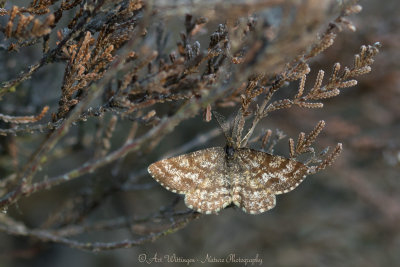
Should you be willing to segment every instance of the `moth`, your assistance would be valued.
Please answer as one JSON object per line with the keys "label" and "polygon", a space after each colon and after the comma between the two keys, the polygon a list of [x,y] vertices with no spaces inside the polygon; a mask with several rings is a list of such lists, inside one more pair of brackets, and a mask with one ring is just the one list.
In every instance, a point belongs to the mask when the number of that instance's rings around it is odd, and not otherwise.
{"label": "moth", "polygon": [[168,190],[185,196],[184,200],[187,207],[204,214],[218,213],[222,209],[233,203],[247,213],[254,214],[260,214],[273,208],[276,204],[276,195],[289,192],[298,186],[310,172],[310,168],[304,164],[295,160],[241,146],[240,132],[244,123],[242,116],[238,115],[231,130],[228,129],[221,116],[214,114],[225,133],[226,143],[225,147],[213,147],[204,149],[155,162],[148,167],[148,171],[155,180]]}

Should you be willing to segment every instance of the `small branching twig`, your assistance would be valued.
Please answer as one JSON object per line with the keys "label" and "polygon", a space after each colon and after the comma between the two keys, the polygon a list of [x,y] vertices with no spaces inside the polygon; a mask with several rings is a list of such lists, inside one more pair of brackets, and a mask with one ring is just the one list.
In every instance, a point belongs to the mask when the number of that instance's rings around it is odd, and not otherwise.
{"label": "small branching twig", "polygon": [[[42,22],[36,18],[32,15],[25,16],[23,13],[27,11],[32,14],[36,12],[30,12],[24,8],[20,8],[17,6],[13,6],[11,10],[8,11],[9,19],[5,28],[0,30],[4,32],[5,36],[8,38],[15,38],[21,40],[35,37],[35,38],[43,36],[50,33],[55,20],[55,15],[51,14]],[[10,50],[14,49],[15,44],[13,44],[9,47],[9,51]],[[48,12],[37,12],[36,14],[42,13],[43,14]],[[18,20],[15,18],[19,17]]]}
{"label": "small branching twig", "polygon": [[340,143],[338,143],[335,148],[320,164],[315,167],[312,167],[312,169],[310,172],[310,174],[314,174],[325,169],[327,167],[333,164],[333,163],[337,157],[338,157],[342,150],[342,144]]}
{"label": "small branching twig", "polygon": [[[154,232],[143,237],[136,239],[111,242],[82,242],[64,237],[65,233],[60,232],[59,235],[57,232],[50,230],[34,229],[30,229],[18,222],[5,218],[0,219],[0,230],[7,233],[19,236],[28,236],[47,242],[54,242],[66,245],[76,249],[87,250],[94,252],[123,248],[128,248],[140,245],[149,242],[153,242],[163,236],[174,233],[184,227],[190,222],[200,217],[201,214],[190,212],[188,215],[174,221],[159,231]],[[3,218],[6,215],[0,214]]]}
{"label": "small branching twig", "polygon": [[[203,99],[202,102],[189,102],[182,107],[174,116],[162,122],[143,136],[126,144],[117,150],[100,159],[93,162],[91,161],[84,164],[80,167],[62,175],[40,182],[30,185],[26,182],[22,183],[19,187],[5,196],[0,198],[0,208],[5,208],[18,200],[22,196],[28,196],[39,191],[52,188],[52,187],[79,177],[87,173],[92,172],[98,168],[125,156],[129,152],[138,151],[143,145],[155,146],[154,137],[157,136],[162,136],[171,131],[181,121],[194,115],[199,110],[203,103],[218,97],[225,91],[221,89],[219,90],[215,90],[214,94],[208,96]],[[64,128],[60,128],[54,137],[59,138]],[[54,141],[50,138],[49,148],[45,150],[51,149]],[[24,180],[28,179],[24,176]]]}
{"label": "small branching twig", "polygon": [[[309,152],[312,144],[314,143],[317,137],[324,127],[325,126],[325,122],[324,121],[320,121],[313,130],[307,136],[302,132],[300,133],[298,138],[297,143],[293,152],[293,155],[291,152],[291,157],[296,157],[301,154]],[[294,147],[293,139],[292,141],[288,141],[293,144],[291,145],[290,146],[290,151],[292,151],[292,147]]]}
{"label": "small branching twig", "polygon": [[49,108],[49,106],[45,106],[39,114],[35,116],[12,116],[0,114],[0,120],[3,120],[4,122],[8,122],[16,124],[23,124],[32,123],[36,122],[40,120],[44,117],[47,112]]}
{"label": "small branching twig", "polygon": [[110,150],[111,146],[110,140],[112,136],[115,129],[117,123],[118,117],[114,115],[115,116],[112,116],[103,132],[103,136],[99,135],[97,140],[98,140],[100,144],[100,148],[95,152],[97,152],[95,158],[98,158],[106,155],[109,150]]}
{"label": "small branching twig", "polygon": [[[362,46],[360,54],[355,56],[355,63],[353,69],[345,68],[343,75],[338,76],[338,72],[340,68],[339,62],[335,64],[334,72],[327,85],[322,86],[322,82],[324,74],[322,70],[319,73],[314,86],[307,95],[303,97],[306,76],[310,71],[307,61],[325,50],[332,45],[336,36],[335,31],[341,31],[341,26],[345,26],[354,31],[354,26],[345,17],[351,14],[357,13],[361,10],[361,6],[352,4],[354,5],[345,6],[341,14],[329,26],[321,38],[312,46],[310,50],[292,63],[287,65],[285,69],[274,81],[270,86],[265,88],[266,95],[264,100],[254,113],[254,117],[252,125],[241,142],[241,146],[245,146],[253,133],[256,126],[261,119],[267,116],[270,112],[285,108],[289,108],[295,105],[307,108],[320,108],[324,105],[319,102],[308,102],[308,100],[319,100],[329,98],[336,96],[340,93],[339,89],[354,86],[357,82],[354,77],[367,73],[371,70],[370,66],[373,62],[373,58],[379,51],[380,44],[378,43],[368,47]],[[278,100],[268,104],[272,97],[285,83],[294,81],[300,80],[299,91],[293,99],[286,99]],[[258,94],[251,91],[259,92],[259,87],[251,85],[255,82],[251,80],[248,87],[251,90],[243,97],[242,104],[242,110],[247,112],[250,101]]]}
{"label": "small branching twig", "polygon": [[[256,110],[252,125],[242,142],[242,146],[246,145],[256,126],[262,118],[267,116],[270,112],[285,108],[289,108],[295,105],[306,108],[322,108],[324,103],[318,102],[308,102],[311,101],[320,100],[330,98],[339,95],[340,89],[354,86],[358,83],[353,78],[367,73],[371,71],[370,65],[374,62],[373,58],[379,51],[380,44],[378,43],[368,46],[362,46],[360,53],[355,56],[355,64],[351,69],[346,67],[341,75],[339,75],[340,66],[339,62],[335,64],[333,73],[327,84],[323,85],[324,70],[319,71],[314,85],[304,97],[306,76],[309,72],[309,68],[303,68],[303,73],[296,71],[295,79],[300,79],[299,90],[293,99],[287,99],[277,100],[267,105],[273,95],[283,84],[282,80],[277,80],[274,85],[272,85],[266,95],[264,102]],[[242,109],[247,111],[248,107],[247,100],[242,102]]]}

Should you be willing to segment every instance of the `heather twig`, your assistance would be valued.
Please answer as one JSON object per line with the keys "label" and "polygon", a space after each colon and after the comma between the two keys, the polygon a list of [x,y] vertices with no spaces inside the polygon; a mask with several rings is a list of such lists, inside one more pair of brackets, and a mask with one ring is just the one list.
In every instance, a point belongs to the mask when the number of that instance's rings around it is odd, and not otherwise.
{"label": "heather twig", "polygon": [[33,237],[42,241],[55,242],[67,245],[74,248],[96,252],[105,250],[109,250],[121,248],[128,248],[146,243],[147,242],[151,242],[163,236],[173,233],[187,225],[191,221],[200,217],[200,214],[191,212],[188,216],[184,217],[173,222],[168,225],[162,230],[158,231],[137,239],[119,241],[106,243],[107,242],[83,242],[63,237],[62,233],[60,235],[55,232],[50,230],[34,229],[29,229],[24,225],[15,221],[4,218],[5,214],[0,214],[3,218],[0,221],[0,229],[4,232],[19,236],[28,236]]}
{"label": "heather twig", "polygon": [[45,106],[39,114],[35,116],[21,116],[15,117],[17,116],[12,116],[0,114],[0,120],[3,120],[4,122],[8,122],[16,124],[20,124],[33,123],[38,121],[42,119],[47,112],[49,108],[48,106]]}
{"label": "heather twig", "polygon": [[[320,108],[324,105],[319,102],[308,102],[308,100],[318,100],[336,96],[340,93],[339,89],[354,86],[357,82],[352,79],[360,74],[364,74],[370,71],[370,66],[373,62],[373,58],[378,52],[379,43],[366,47],[362,46],[360,56],[356,55],[355,63],[352,69],[345,68],[344,73],[339,77],[336,76],[341,66],[336,63],[334,72],[328,84],[322,87],[322,81],[324,73],[321,69],[314,86],[307,95],[303,97],[306,76],[310,71],[307,61],[325,50],[332,45],[336,36],[335,31],[340,31],[342,24],[353,30],[352,24],[344,17],[362,10],[359,5],[350,5],[343,8],[341,15],[336,18],[328,27],[323,35],[311,48],[308,52],[302,55],[292,63],[287,65],[284,71],[280,73],[271,85],[267,87],[254,86],[254,80],[249,80],[249,85],[250,91],[245,94],[242,101],[242,110],[247,112],[250,101],[263,92],[266,94],[264,100],[260,106],[255,110],[252,125],[241,142],[242,147],[246,145],[254,130],[259,121],[273,111],[280,109],[292,107],[294,105],[307,108]],[[282,99],[269,103],[272,97],[285,83],[300,79],[300,84],[299,91],[293,99]]]}

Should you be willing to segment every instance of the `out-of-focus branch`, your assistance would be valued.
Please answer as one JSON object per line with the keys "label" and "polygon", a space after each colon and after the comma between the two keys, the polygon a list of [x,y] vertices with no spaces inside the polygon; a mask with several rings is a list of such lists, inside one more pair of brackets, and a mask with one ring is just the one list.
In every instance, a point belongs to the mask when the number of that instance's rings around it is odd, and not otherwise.
{"label": "out-of-focus branch", "polygon": [[[111,162],[123,157],[128,153],[139,150],[144,145],[149,145],[148,143],[155,145],[154,139],[159,140],[162,136],[171,131],[182,121],[197,114],[198,110],[205,107],[209,103],[214,101],[223,95],[227,89],[223,87],[214,90],[206,96],[203,97],[198,100],[194,99],[190,100],[179,109],[175,115],[169,118],[164,118],[159,124],[144,135],[126,144],[120,148],[104,157],[93,162],[87,162],[80,167],[64,174],[47,180],[29,185],[25,183],[21,185],[15,190],[0,199],[0,208],[4,208],[18,200],[22,196],[28,196],[34,193],[45,189],[49,189],[54,186],[79,177]],[[54,139],[60,138],[65,129],[66,125],[58,129],[54,138],[48,145],[49,149],[55,143]],[[79,113],[78,109],[74,109],[75,114],[78,115]],[[74,116],[71,115],[69,118],[73,118],[69,122],[73,121]]]}
{"label": "out-of-focus branch", "polygon": [[[176,220],[171,223],[164,229],[136,239],[129,239],[113,242],[83,242],[67,238],[51,230],[31,229],[20,223],[6,219],[0,219],[3,223],[0,223],[0,230],[13,235],[33,237],[42,241],[50,242],[54,242],[66,245],[76,249],[87,250],[94,252],[123,248],[128,248],[157,240],[159,238],[173,233],[185,227],[189,223],[195,219],[199,218],[202,214],[191,212],[185,216]],[[5,220],[9,224],[4,224]],[[79,228],[74,230],[79,232]],[[178,212],[177,215],[181,215]]]}

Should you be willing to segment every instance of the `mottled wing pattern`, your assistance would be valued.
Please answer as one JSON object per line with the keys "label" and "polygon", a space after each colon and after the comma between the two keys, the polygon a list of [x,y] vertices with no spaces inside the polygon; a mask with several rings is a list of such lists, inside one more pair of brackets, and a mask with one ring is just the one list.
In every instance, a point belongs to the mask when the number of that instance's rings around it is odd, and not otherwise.
{"label": "mottled wing pattern", "polygon": [[211,187],[206,186],[198,188],[189,192],[185,196],[185,204],[190,208],[198,212],[207,214],[216,213],[230,204],[232,201],[230,193],[226,184],[222,185],[214,185]]}
{"label": "mottled wing pattern", "polygon": [[269,188],[260,186],[250,182],[253,178],[250,173],[247,172],[243,174],[234,173],[233,177],[235,181],[232,188],[232,200],[235,205],[242,208],[242,210],[248,213],[253,214],[257,214],[262,213],[271,209],[276,206],[276,198]]}
{"label": "mottled wing pattern", "polygon": [[276,204],[275,195],[289,192],[298,186],[304,179],[308,171],[308,167],[297,161],[259,151],[254,150],[247,148],[241,148],[237,150],[237,157],[235,167],[237,169],[232,172],[232,200],[234,204],[240,207],[246,212],[253,214],[261,213],[273,208]]}
{"label": "mottled wing pattern", "polygon": [[167,189],[175,193],[185,194],[185,204],[190,208],[203,213],[214,213],[225,207],[231,203],[230,193],[228,187],[226,173],[225,150],[221,147],[215,147],[202,150],[159,161],[150,165],[148,170],[155,180],[156,180]]}

